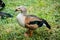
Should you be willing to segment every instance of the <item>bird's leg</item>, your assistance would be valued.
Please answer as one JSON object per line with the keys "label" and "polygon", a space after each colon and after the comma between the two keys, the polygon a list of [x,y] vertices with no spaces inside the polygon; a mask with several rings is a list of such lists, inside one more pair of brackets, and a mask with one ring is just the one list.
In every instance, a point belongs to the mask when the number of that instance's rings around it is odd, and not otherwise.
{"label": "bird's leg", "polygon": [[31,37],[33,34],[33,30],[29,30],[29,36]]}
{"label": "bird's leg", "polygon": [[33,33],[33,30],[30,30],[30,29],[24,34],[26,37],[30,36],[31,37]]}
{"label": "bird's leg", "polygon": [[1,19],[4,19],[4,16],[1,16]]}
{"label": "bird's leg", "polygon": [[28,37],[29,33],[28,35],[28,31],[23,34],[25,35],[23,36]]}

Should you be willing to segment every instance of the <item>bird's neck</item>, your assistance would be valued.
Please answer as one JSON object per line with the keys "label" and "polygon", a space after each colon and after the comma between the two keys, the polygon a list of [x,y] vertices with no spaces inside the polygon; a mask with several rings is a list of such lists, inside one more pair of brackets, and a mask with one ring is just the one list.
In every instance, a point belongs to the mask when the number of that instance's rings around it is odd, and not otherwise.
{"label": "bird's neck", "polygon": [[27,15],[27,12],[20,12],[24,15]]}

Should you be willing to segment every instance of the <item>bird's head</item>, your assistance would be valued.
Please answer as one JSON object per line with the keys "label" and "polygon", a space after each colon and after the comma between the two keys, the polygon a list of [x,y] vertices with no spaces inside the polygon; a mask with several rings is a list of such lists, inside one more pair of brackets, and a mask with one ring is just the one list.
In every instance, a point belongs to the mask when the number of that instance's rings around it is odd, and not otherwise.
{"label": "bird's head", "polygon": [[27,11],[27,10],[24,6],[20,6],[16,8],[15,13],[17,11],[21,11],[21,13],[26,13]]}

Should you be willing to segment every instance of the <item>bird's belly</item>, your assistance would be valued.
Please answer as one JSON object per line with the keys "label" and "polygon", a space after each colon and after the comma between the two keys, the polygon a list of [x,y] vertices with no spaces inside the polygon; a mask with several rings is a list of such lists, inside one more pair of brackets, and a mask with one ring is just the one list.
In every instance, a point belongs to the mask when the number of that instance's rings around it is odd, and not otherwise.
{"label": "bird's belly", "polygon": [[18,14],[17,16],[17,20],[20,25],[24,27],[25,27],[25,16],[21,15],[23,14]]}

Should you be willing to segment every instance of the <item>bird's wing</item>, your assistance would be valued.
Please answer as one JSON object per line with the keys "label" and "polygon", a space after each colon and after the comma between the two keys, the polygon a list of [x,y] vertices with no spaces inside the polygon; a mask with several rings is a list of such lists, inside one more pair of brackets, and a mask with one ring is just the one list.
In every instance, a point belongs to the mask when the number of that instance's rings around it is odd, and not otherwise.
{"label": "bird's wing", "polygon": [[25,22],[26,23],[30,23],[32,21],[42,21],[42,19],[34,15],[26,15]]}
{"label": "bird's wing", "polygon": [[36,22],[33,24],[29,24],[30,22],[39,21],[43,21],[41,20],[37,17],[33,15],[28,15],[27,17],[26,15],[25,22],[26,27],[30,28],[31,29],[36,29],[38,27],[38,23],[37,25]]}

